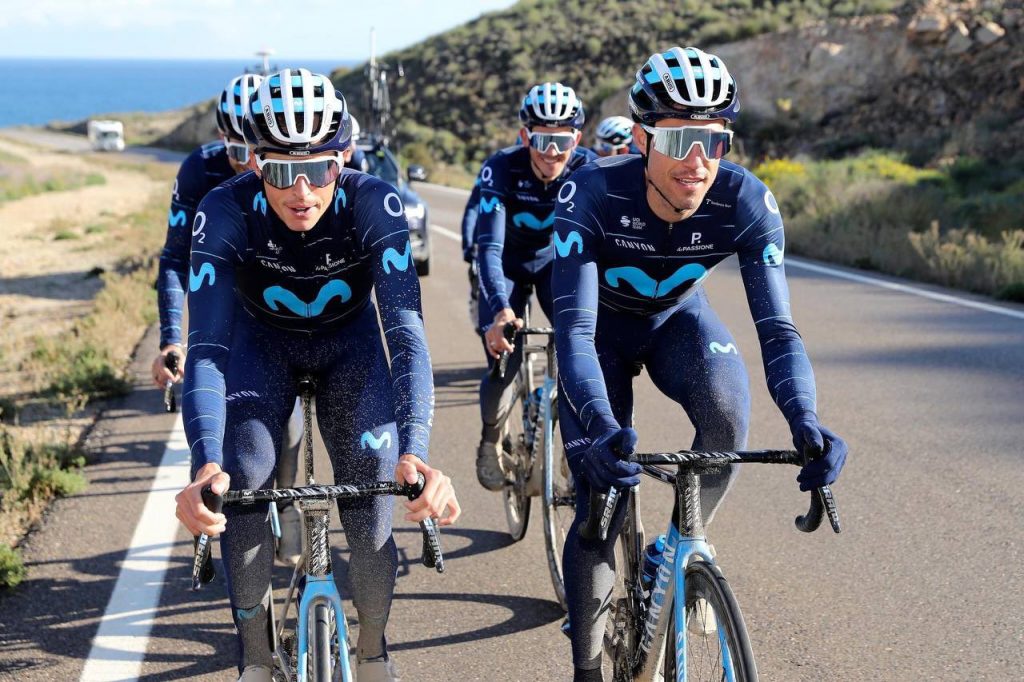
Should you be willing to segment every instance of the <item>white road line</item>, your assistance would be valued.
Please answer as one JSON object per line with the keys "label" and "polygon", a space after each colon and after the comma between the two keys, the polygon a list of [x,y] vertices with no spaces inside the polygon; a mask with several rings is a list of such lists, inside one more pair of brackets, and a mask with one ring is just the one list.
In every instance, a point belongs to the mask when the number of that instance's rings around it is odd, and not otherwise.
{"label": "white road line", "polygon": [[1010,308],[939,293],[902,284],[848,272],[806,262],[789,257],[786,261],[787,266],[795,267],[838,278],[875,286],[918,296],[938,301],[999,314],[1018,319],[1024,319],[1024,312]]}
{"label": "white road line", "polygon": [[462,239],[461,235],[436,224],[431,224],[430,228],[441,235],[461,244]]}
{"label": "white road line", "polygon": [[80,678],[80,682],[111,682],[137,679],[145,656],[151,629],[155,619],[166,572],[178,530],[179,523],[174,513],[174,496],[189,477],[189,450],[179,414],[172,430],[130,545]]}

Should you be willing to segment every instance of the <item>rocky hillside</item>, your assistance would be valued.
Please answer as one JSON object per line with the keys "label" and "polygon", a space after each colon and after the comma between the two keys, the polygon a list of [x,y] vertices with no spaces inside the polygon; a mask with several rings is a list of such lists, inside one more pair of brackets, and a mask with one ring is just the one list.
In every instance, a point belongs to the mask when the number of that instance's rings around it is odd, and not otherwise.
{"label": "rocky hillside", "polygon": [[[624,94],[633,73],[651,52],[675,44],[700,46],[724,56],[739,81],[745,109],[740,126],[749,152],[756,155],[797,150],[835,155],[866,145],[905,150],[919,163],[962,152],[978,155],[1020,154],[1024,50],[1021,0],[973,0],[966,2],[877,0],[873,2],[726,0],[641,0],[613,3],[590,3],[579,0],[524,0],[508,10],[491,14],[383,58],[403,65],[406,74],[391,93],[399,141],[424,144],[435,158],[471,165],[512,138],[516,125],[514,110],[529,85],[548,78],[573,84],[590,107],[592,124],[605,113],[624,113]],[[337,71],[332,77],[359,110],[366,87],[362,69]]]}

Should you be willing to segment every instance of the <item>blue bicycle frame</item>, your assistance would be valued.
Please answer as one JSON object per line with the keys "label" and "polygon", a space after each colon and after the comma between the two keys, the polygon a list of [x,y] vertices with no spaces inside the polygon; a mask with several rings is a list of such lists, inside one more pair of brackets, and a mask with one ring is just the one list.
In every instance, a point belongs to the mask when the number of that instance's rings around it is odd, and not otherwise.
{"label": "blue bicycle frame", "polygon": [[[653,679],[659,671],[663,659],[660,654],[668,644],[667,623],[663,617],[666,603],[672,603],[674,629],[671,639],[675,654],[676,682],[685,682],[687,666],[686,589],[686,567],[693,561],[702,561],[715,565],[709,546],[704,538],[692,537],[682,537],[673,522],[668,528],[663,560],[653,582],[650,602],[642,632],[639,646],[644,663],[639,679]],[[735,675],[723,627],[719,627],[718,633],[723,665],[723,679],[727,682],[735,682]]]}

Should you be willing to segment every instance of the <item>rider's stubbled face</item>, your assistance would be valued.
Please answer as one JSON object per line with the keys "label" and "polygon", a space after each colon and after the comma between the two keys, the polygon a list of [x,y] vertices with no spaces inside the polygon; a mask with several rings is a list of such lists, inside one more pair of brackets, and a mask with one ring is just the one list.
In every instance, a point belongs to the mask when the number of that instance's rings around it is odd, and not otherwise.
{"label": "rider's stubbled face", "polygon": [[[290,188],[278,189],[265,182],[263,183],[267,201],[288,229],[297,232],[306,232],[313,228],[331,204],[335,188],[336,181],[324,187],[312,186],[304,176],[300,176]],[[286,160],[295,158],[286,155],[270,153],[266,158]],[[321,155],[327,157],[335,156],[334,151]],[[317,158],[317,156],[310,156],[306,160]]]}
{"label": "rider's stubbled face", "polygon": [[[707,158],[695,145],[683,159],[677,160],[651,149],[647,165],[647,180],[655,184],[673,205],[667,205],[664,199],[649,185],[647,191],[648,201],[655,213],[670,222],[689,216],[680,214],[675,208],[691,213],[699,207],[717,175],[720,160]],[[685,119],[665,119],[657,123],[655,127],[711,126],[718,130],[724,130],[723,121],[697,121]],[[647,134],[639,124],[635,124],[633,130],[634,139],[643,154],[647,154]]]}
{"label": "rider's stubbled face", "polygon": [[[522,144],[530,149],[531,167],[536,177],[546,183],[550,182],[560,176],[574,151],[575,146],[567,151],[559,153],[551,145],[544,153],[530,146],[527,128],[521,128],[520,135]],[[577,145],[581,138],[581,133],[573,128],[568,126],[557,127],[545,126],[534,126],[531,131],[537,133],[575,133]]]}

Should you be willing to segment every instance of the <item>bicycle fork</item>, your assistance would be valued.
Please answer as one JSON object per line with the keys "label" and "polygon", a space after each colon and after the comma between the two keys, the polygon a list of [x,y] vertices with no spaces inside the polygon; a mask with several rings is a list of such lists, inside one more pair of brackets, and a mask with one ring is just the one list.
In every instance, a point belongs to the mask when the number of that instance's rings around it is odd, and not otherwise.
{"label": "bicycle fork", "polygon": [[317,605],[325,604],[333,611],[335,626],[335,639],[341,671],[341,680],[352,680],[352,672],[349,660],[347,625],[331,569],[330,550],[328,538],[331,503],[326,500],[300,501],[305,525],[307,545],[306,560],[306,578],[297,613],[297,682],[308,682],[310,621]]}

